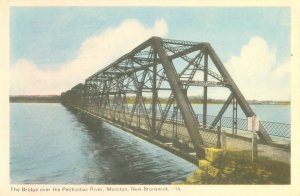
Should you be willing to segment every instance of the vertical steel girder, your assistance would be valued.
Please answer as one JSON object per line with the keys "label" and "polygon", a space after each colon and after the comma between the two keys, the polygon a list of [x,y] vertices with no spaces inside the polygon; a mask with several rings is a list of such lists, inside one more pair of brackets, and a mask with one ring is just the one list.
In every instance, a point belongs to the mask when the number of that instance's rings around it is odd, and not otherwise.
{"label": "vertical steel girder", "polygon": [[152,85],[152,128],[151,132],[155,134],[156,130],[156,124],[157,106],[157,101],[158,97],[157,92],[157,77],[156,72],[157,74],[157,52],[155,48],[154,50],[154,63],[153,68]]}
{"label": "vertical steel girder", "polygon": [[[204,127],[206,127],[207,115],[207,86],[204,86],[203,93],[203,123]],[[205,52],[204,61],[204,81],[205,83],[208,79],[208,72],[207,74],[208,66],[208,56],[207,52]]]}
{"label": "vertical steel girder", "polygon": [[233,110],[232,108],[233,115],[233,119],[232,117],[233,122],[232,131],[233,134],[237,134],[237,119],[238,121],[237,116],[237,102],[235,98],[233,98],[232,100]]}

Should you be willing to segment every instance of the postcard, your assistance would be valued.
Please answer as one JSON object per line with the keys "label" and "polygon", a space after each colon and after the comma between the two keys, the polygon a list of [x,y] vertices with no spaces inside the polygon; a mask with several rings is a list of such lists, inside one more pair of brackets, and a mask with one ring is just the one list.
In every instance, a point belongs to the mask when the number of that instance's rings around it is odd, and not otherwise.
{"label": "postcard", "polygon": [[1,87],[1,160],[1,178],[0,195],[100,195],[151,195],[155,194],[174,195],[218,194],[233,195],[247,194],[252,195],[296,195],[300,194],[299,183],[298,129],[300,125],[297,119],[300,106],[299,75],[299,30],[298,19],[300,6],[299,1],[263,3],[256,1],[251,2],[219,1],[212,2],[176,1],[142,2],[137,1],[115,2],[102,1],[72,2],[1,1]]}

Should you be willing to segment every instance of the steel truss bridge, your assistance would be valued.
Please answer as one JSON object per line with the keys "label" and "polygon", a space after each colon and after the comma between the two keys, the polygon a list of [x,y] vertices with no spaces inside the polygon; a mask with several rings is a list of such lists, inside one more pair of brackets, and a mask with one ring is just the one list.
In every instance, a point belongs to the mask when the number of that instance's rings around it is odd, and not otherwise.
{"label": "steel truss bridge", "polygon": [[[61,94],[62,103],[86,114],[106,121],[156,144],[162,146],[166,145],[190,152],[195,152],[198,157],[202,157],[204,148],[208,146],[220,147],[220,128],[230,130],[230,134],[237,135],[247,128],[247,120],[238,118],[238,108],[242,111],[245,117],[251,117],[255,114],[210,44],[193,42],[164,39],[157,37],[152,37],[106,67],[87,78],[84,84],[78,84],[71,89]],[[290,125],[272,123],[268,122],[261,122],[257,133],[261,142],[268,144],[273,143],[270,134],[282,137],[289,137]],[[208,115],[208,93],[221,91],[226,97],[216,116]],[[201,100],[202,104],[201,114],[196,113],[194,104],[191,105],[190,94],[202,94]],[[224,117],[226,110],[230,110],[231,117]]]}

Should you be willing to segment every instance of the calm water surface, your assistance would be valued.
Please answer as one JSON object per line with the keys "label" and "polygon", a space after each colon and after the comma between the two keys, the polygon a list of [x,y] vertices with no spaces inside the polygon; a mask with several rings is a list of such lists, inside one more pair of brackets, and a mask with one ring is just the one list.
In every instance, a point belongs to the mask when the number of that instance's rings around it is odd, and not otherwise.
{"label": "calm water surface", "polygon": [[101,123],[97,124],[97,128],[90,128],[75,115],[59,104],[21,103],[10,103],[10,171],[11,183],[16,184],[38,183],[57,184],[164,184],[170,184],[171,182],[180,180],[189,175],[197,168],[194,165],[170,153],[125,132],[106,123]]}

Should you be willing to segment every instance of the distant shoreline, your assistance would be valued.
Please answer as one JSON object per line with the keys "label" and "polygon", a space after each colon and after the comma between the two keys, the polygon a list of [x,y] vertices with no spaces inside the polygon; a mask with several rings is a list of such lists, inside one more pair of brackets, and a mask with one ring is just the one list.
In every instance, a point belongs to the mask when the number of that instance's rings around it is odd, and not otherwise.
{"label": "distant shoreline", "polygon": [[[30,96],[25,95],[22,95],[18,96],[10,96],[9,98],[9,102],[12,103],[59,103],[61,102],[60,97],[60,95],[28,95]],[[249,100],[248,103],[252,105],[290,105],[290,101],[265,101]],[[223,104],[226,102],[223,100],[217,100],[209,99],[207,103],[210,104]],[[191,104],[202,104],[202,103],[201,99],[195,99],[195,97],[190,97]],[[127,98],[127,103],[132,104],[135,102],[135,98],[131,97]],[[164,104],[167,103],[167,98],[159,98],[160,103]],[[145,98],[144,101],[147,104],[151,104],[152,101],[151,98]]]}
{"label": "distant shoreline", "polygon": [[59,103],[61,102],[60,97],[59,95],[55,95],[39,96],[27,96],[22,95],[20,96],[10,96],[9,98],[9,102],[12,103]]}

